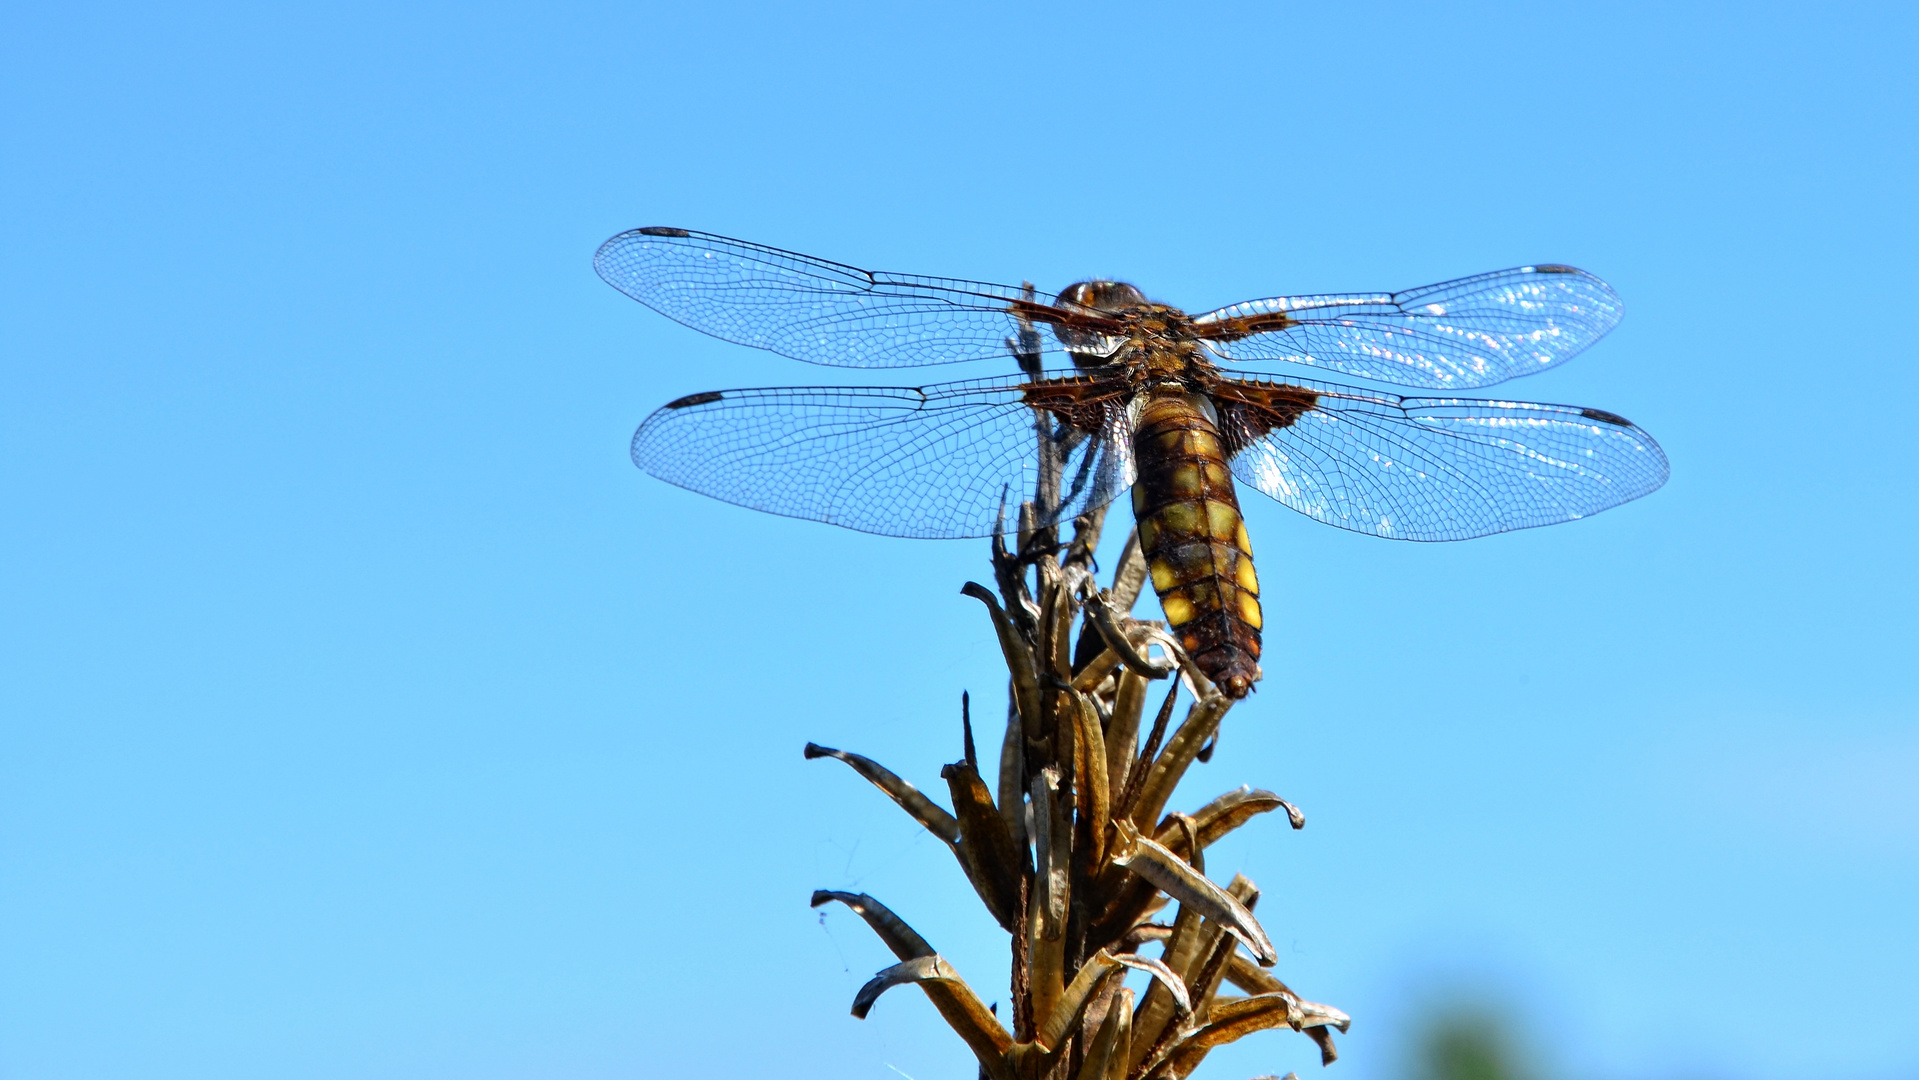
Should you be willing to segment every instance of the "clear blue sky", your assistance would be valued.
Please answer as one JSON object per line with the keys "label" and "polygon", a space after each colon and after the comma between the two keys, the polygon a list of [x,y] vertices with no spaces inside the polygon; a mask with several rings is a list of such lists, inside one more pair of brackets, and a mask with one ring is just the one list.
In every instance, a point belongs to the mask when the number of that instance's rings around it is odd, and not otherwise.
{"label": "clear blue sky", "polygon": [[[718,505],[650,480],[625,460],[631,428],[670,397],[720,387],[860,380],[702,338],[639,307],[593,277],[594,246],[635,225],[685,225],[886,269],[1048,285],[1108,273],[1194,309],[1272,293],[1398,288],[1538,260],[1588,267],[1624,296],[1623,326],[1578,361],[1505,392],[1622,412],[1663,441],[1674,478],[1654,497],[1579,523],[1462,544],[1418,547],[1345,534],[1248,497],[1269,603],[1268,680],[1182,799],[1253,781],[1303,805],[1307,830],[1252,826],[1209,860],[1259,881],[1287,980],[1358,1018],[1331,1077],[1398,1076],[1407,1026],[1435,994],[1483,992],[1518,1009],[1559,1074],[1584,1080],[1919,1076],[1919,574],[1915,574],[1915,17],[1906,6],[1604,5],[765,6],[579,7],[21,4],[0,17],[0,1075],[12,1077],[745,1077],[971,1080],[973,1067],[923,999],[889,995],[864,1024],[846,1015],[855,988],[888,959],[854,918],[805,907],[813,887],[867,889],[896,907],[991,995],[1003,992],[1003,946],[941,848],[839,765],[800,759],[807,738],[872,754],[927,787],[959,752],[956,699],[968,687],[989,716],[1003,700],[988,626],[957,586],[985,573],[983,545],[879,539]],[[1305,1039],[1273,1035],[1214,1058],[1219,1079],[1315,1068]]]}

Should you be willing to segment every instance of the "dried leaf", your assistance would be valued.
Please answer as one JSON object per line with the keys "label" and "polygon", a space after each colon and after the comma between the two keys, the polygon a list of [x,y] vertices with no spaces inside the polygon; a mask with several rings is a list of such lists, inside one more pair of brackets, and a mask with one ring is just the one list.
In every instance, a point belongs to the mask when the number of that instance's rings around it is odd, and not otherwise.
{"label": "dried leaf", "polygon": [[[1133,1042],[1128,1069],[1136,1069],[1156,1052],[1174,1018],[1176,1005],[1167,986],[1150,986],[1141,1001],[1132,1022]],[[1198,944],[1202,918],[1196,908],[1182,905],[1162,948],[1161,961],[1173,975],[1179,978],[1181,987],[1186,988],[1183,972],[1191,963]],[[1185,1012],[1191,1012],[1192,1004],[1189,992]]]}
{"label": "dried leaf", "polygon": [[1032,794],[1036,831],[1036,854],[1039,860],[1039,889],[1045,919],[1043,923],[1044,936],[1050,939],[1061,936],[1070,892],[1071,824],[1070,812],[1059,795],[1061,776],[1058,767],[1048,766],[1034,777]]}
{"label": "dried leaf", "polygon": [[959,823],[959,839],[955,847],[964,869],[996,921],[1010,932],[1019,916],[1018,885],[1026,854],[1017,847],[973,763],[964,761],[945,766],[940,774],[947,780]]}
{"label": "dried leaf", "polygon": [[1320,1050],[1322,1067],[1329,1065],[1337,1060],[1338,1054],[1335,1044],[1330,1032],[1326,1026],[1313,1026],[1304,1029],[1304,1033],[1315,1042]]}
{"label": "dried leaf", "polygon": [[811,906],[817,908],[830,901],[838,901],[863,918],[887,947],[902,960],[934,955],[935,951],[928,942],[885,906],[868,895],[826,890],[819,890],[812,893]]}
{"label": "dried leaf", "polygon": [[1149,568],[1140,545],[1137,528],[1129,536],[1115,571],[1114,583],[1110,591],[1114,609],[1121,614],[1129,613],[1135,605],[1148,575]]}
{"label": "dried leaf", "polygon": [[1164,942],[1169,938],[1175,928],[1167,923],[1141,923],[1129,930],[1122,939],[1122,944],[1134,948],[1148,942]]}
{"label": "dried leaf", "polygon": [[[1184,853],[1178,853],[1195,872],[1202,875],[1206,873],[1204,861],[1204,845],[1200,842],[1198,827],[1192,816],[1178,812],[1167,814],[1167,821],[1183,840]],[[1171,846],[1162,844],[1170,850],[1174,850]]]}
{"label": "dried leaf", "polygon": [[1130,988],[1120,987],[1093,1040],[1079,1074],[1080,1080],[1122,1080],[1130,1047],[1131,1018],[1134,1005],[1134,995]]}
{"label": "dried leaf", "polygon": [[1175,682],[1168,690],[1160,705],[1148,735],[1131,767],[1125,796],[1117,812],[1118,816],[1130,816],[1137,802],[1159,753],[1181,686]]}
{"label": "dried leaf", "polygon": [[1298,1004],[1304,1018],[1301,1023],[1302,1028],[1335,1027],[1344,1033],[1350,1029],[1351,1018],[1342,1011],[1327,1005],[1308,1001],[1300,1000]]}
{"label": "dried leaf", "polygon": [[[1214,918],[1201,919],[1199,911],[1184,904],[1166,945],[1166,963],[1186,984],[1196,1018],[1203,1017],[1226,969],[1228,957],[1234,953],[1236,939]],[[1164,1000],[1154,1001],[1151,997],[1134,1022],[1136,1069],[1164,1057],[1187,1030],[1171,1023],[1172,1018]],[[1228,887],[1228,894],[1250,908],[1258,899],[1258,890],[1245,876],[1236,876]]]}
{"label": "dried leaf", "polygon": [[1036,1033],[1035,1041],[1049,1051],[1057,1051],[1072,1034],[1102,981],[1122,966],[1102,948],[1086,961]]}
{"label": "dried leaf", "polygon": [[1100,721],[1090,699],[1077,695],[1077,715],[1076,773],[1079,778],[1077,789],[1081,799],[1080,810],[1087,827],[1090,847],[1087,853],[1089,868],[1099,868],[1104,858],[1107,831],[1111,816],[1109,783],[1106,770],[1107,756]]}
{"label": "dried leaf", "polygon": [[1016,847],[1023,851],[1026,847],[1024,778],[1024,736],[1014,703],[1009,701],[1009,713],[1001,749],[998,777],[998,808]]}
{"label": "dried leaf", "polygon": [[1302,1000],[1280,980],[1268,972],[1257,968],[1240,956],[1235,955],[1230,958],[1226,976],[1229,981],[1255,995],[1275,997],[1292,1003],[1289,1024],[1311,1037],[1320,1049],[1322,1065],[1328,1065],[1337,1058],[1337,1051],[1329,1029],[1336,1027],[1343,1032],[1350,1028],[1351,1018],[1334,1007]]}
{"label": "dried leaf", "polygon": [[1166,748],[1153,763],[1130,815],[1134,824],[1142,829],[1152,827],[1198,750],[1217,728],[1233,700],[1217,693],[1194,703],[1180,727],[1168,742]]}
{"label": "dried leaf", "polygon": [[[1217,928],[1209,921],[1207,925],[1213,932],[1209,938],[1209,954],[1198,970],[1187,976],[1189,987],[1194,994],[1197,1019],[1209,1019],[1229,959],[1236,954],[1236,942],[1231,935],[1217,932]],[[1237,874],[1228,887],[1228,892],[1241,901],[1250,912],[1258,902],[1259,892],[1250,880]],[[1199,1064],[1204,1055],[1202,1050],[1199,1057],[1181,1063],[1180,1075],[1190,1074]]]}
{"label": "dried leaf", "polygon": [[1072,658],[1072,628],[1075,615],[1071,590],[1062,585],[1055,590],[1055,620],[1053,625],[1054,639],[1053,649],[1054,673],[1061,681],[1070,683],[1073,671]]}
{"label": "dried leaf", "polygon": [[998,599],[990,591],[974,582],[967,582],[960,592],[983,602],[987,607],[1014,685],[1014,696],[1020,716],[1029,726],[1037,723],[1039,702],[1038,670],[1031,649],[1001,607]]}
{"label": "dried leaf", "polygon": [[[1252,911],[1256,891],[1241,877],[1224,890],[1204,874],[1208,846],[1260,814],[1284,808],[1297,829],[1304,817],[1273,793],[1240,787],[1190,815],[1162,815],[1188,768],[1217,746],[1223,712],[1230,708],[1162,625],[1127,617],[1148,576],[1136,535],[1128,540],[1110,592],[1086,598],[1097,519],[1078,521],[1077,543],[1064,546],[1044,515],[1060,494],[1061,428],[1043,411],[1034,412],[1042,474],[1034,503],[1021,506],[1020,552],[995,545],[996,594],[972,582],[962,591],[986,604],[1010,672],[1008,720],[995,787],[982,780],[966,694],[962,698],[964,760],[941,770],[952,796],[950,813],[869,759],[809,745],[808,756],[836,756],[858,770],[952,847],[991,912],[1013,933],[1014,958],[1008,1032],[925,940],[875,900],[858,893],[816,892],[815,904],[837,899],[861,915],[901,960],[862,988],[854,1012],[863,1017],[887,988],[913,981],[974,1050],[985,1080],[1178,1080],[1202,1062],[1212,1042],[1238,1037],[1222,1019],[1255,1030],[1261,1007],[1312,1033],[1330,1056],[1329,1026],[1347,1022],[1343,1013],[1302,1002],[1278,980],[1244,998],[1220,995],[1225,980],[1239,987],[1266,974],[1236,951],[1242,942],[1264,964],[1275,954]],[[1142,748],[1148,674],[1179,673]],[[1154,982],[1139,995],[1123,985],[1121,967],[1149,971]],[[1168,739],[1181,685],[1193,691],[1193,705]],[[1176,899],[1180,906],[1174,926],[1148,922],[1153,913]],[[1148,941],[1163,942],[1159,960],[1135,954]]]}
{"label": "dried leaf", "polygon": [[1210,1050],[1258,1031],[1289,1026],[1286,1005],[1281,1001],[1253,997],[1218,1004],[1208,1021],[1166,1047],[1139,1072],[1142,1078],[1149,1078],[1168,1068],[1173,1075],[1186,1076],[1195,1068]]}
{"label": "dried leaf", "polygon": [[1171,674],[1177,667],[1177,661],[1166,659],[1155,661],[1146,656],[1111,610],[1111,602],[1104,594],[1094,593],[1086,598],[1084,605],[1087,617],[1108,648],[1117,654],[1128,668],[1150,679],[1161,679]]}
{"label": "dried leaf", "polygon": [[1115,813],[1124,813],[1117,806],[1127,787],[1134,758],[1138,749],[1139,724],[1143,714],[1148,683],[1143,677],[1130,670],[1121,670],[1115,691],[1112,713],[1105,735],[1109,787],[1116,807]]}
{"label": "dried leaf", "polygon": [[1103,522],[1111,504],[1102,505],[1077,516],[1074,521],[1074,537],[1069,546],[1063,565],[1067,569],[1077,568],[1083,570],[1091,565],[1103,530]]}
{"label": "dried leaf", "polygon": [[[1086,1015],[1088,1007],[1105,981],[1125,966],[1143,970],[1164,981],[1160,984],[1184,1010],[1190,1010],[1190,999],[1182,983],[1160,962],[1129,955],[1113,955],[1102,949],[1089,958],[1054,1007],[1032,1043],[1015,1047],[1012,1057],[1016,1072],[1023,1076],[1042,1076],[1047,1074]],[[1131,994],[1125,998],[1129,1013]]]}
{"label": "dried leaf", "polygon": [[1240,902],[1157,842],[1140,835],[1130,822],[1117,822],[1119,838],[1113,849],[1112,861],[1145,878],[1186,907],[1191,907],[1205,917],[1215,920],[1240,939],[1261,963],[1269,966],[1277,961],[1277,954],[1262,928]]}
{"label": "dried leaf", "polygon": [[1279,979],[1242,956],[1235,954],[1229,958],[1226,976],[1227,981],[1256,997],[1275,997],[1290,1002],[1289,1024],[1296,1028],[1302,1027],[1305,1017],[1299,997]]}
{"label": "dried leaf", "polygon": [[1283,982],[1269,972],[1256,967],[1237,954],[1231,960],[1226,976],[1229,981],[1252,994],[1282,994],[1292,999],[1300,1011],[1299,1027],[1332,1026],[1344,1031],[1349,1029],[1351,1021],[1349,1016],[1336,1008],[1302,999]]}
{"label": "dried leaf", "polygon": [[1106,898],[1106,906],[1098,913],[1088,931],[1088,944],[1094,947],[1117,944],[1138,923],[1167,902],[1151,882],[1113,864],[1109,847],[1106,873],[1093,885],[1094,896]]}
{"label": "dried leaf", "polygon": [[1057,767],[1048,766],[1032,778],[1031,792],[1035,849],[1039,865],[1032,879],[1026,923],[1030,961],[1028,974],[1033,1017],[1048,1016],[1064,990],[1064,916],[1068,899],[1071,825],[1064,817],[1056,791],[1060,776]]}
{"label": "dried leaf", "polygon": [[943,808],[939,807],[912,785],[877,763],[863,756],[825,747],[809,742],[803,750],[807,760],[829,757],[845,762],[883,791],[924,826],[930,832],[950,844],[957,843],[960,834],[958,820]]}
{"label": "dried leaf", "polygon": [[[1236,943],[1229,935],[1218,933],[1212,923],[1208,929],[1216,931],[1208,936],[1206,943],[1208,955],[1203,963],[1189,973],[1183,973],[1194,996],[1196,1010],[1204,1013],[1220,988],[1231,956],[1235,955]],[[1253,912],[1261,895],[1252,881],[1241,874],[1234,877],[1227,887],[1227,893],[1241,902],[1249,912]]]}
{"label": "dried leaf", "polygon": [[1141,639],[1138,643],[1142,648],[1148,643],[1160,645],[1180,671],[1182,679],[1195,698],[1205,698],[1216,692],[1215,686],[1200,670],[1187,652],[1163,625],[1156,622],[1134,621]]}
{"label": "dried leaf", "polygon": [[[1089,941],[1096,945],[1117,942],[1144,914],[1158,891],[1150,883],[1109,864],[1096,883],[1094,893],[1108,899],[1089,933]],[[1219,797],[1195,815],[1202,848],[1210,845],[1250,816],[1284,806],[1296,815],[1297,810],[1268,792],[1243,787]],[[1170,814],[1160,825],[1154,838],[1183,858],[1186,854],[1183,830]],[[1296,819],[1303,825],[1303,815]]]}
{"label": "dried leaf", "polygon": [[1101,685],[1120,663],[1120,656],[1109,648],[1102,651],[1088,663],[1074,676],[1072,684],[1074,689],[1082,693],[1091,693]]}
{"label": "dried leaf", "polygon": [[970,692],[962,691],[962,702],[963,754],[966,761],[978,768],[978,760],[973,731],[970,719]]}
{"label": "dried leaf", "polygon": [[[1278,809],[1285,809],[1294,829],[1304,828],[1304,815],[1294,806],[1270,791],[1243,786],[1218,797],[1191,816],[1197,832],[1200,848],[1208,847],[1255,816]],[[1188,854],[1184,831],[1177,822],[1177,815],[1168,815],[1160,824],[1154,836],[1157,841],[1179,854]]]}
{"label": "dried leaf", "polygon": [[1125,953],[1111,954],[1113,960],[1125,966],[1147,972],[1157,980],[1159,985],[1164,986],[1172,998],[1176,1008],[1181,1015],[1189,1015],[1192,1010],[1190,995],[1183,981],[1161,961]]}
{"label": "dried leaf", "polygon": [[[1207,1021],[1172,1048],[1168,1056],[1173,1074],[1187,1076],[1212,1048],[1229,1043],[1255,1032],[1283,1026],[1298,1027],[1297,1002],[1289,993],[1272,993],[1216,1003]],[[1330,1035],[1321,1026],[1308,1026],[1305,1031],[1320,1045],[1323,1066],[1337,1057]],[[1144,1072],[1150,1077],[1159,1066],[1153,1065]]]}
{"label": "dried leaf", "polygon": [[881,971],[857,993],[852,1013],[856,1018],[865,1019],[880,995],[892,987],[910,983],[923,986],[937,985],[949,992],[960,1006],[959,1013],[964,1019],[963,1025],[949,1020],[989,1074],[997,1080],[1012,1080],[1003,1057],[1013,1044],[1013,1039],[960,976],[938,954],[907,960]]}
{"label": "dried leaf", "polygon": [[[887,947],[903,961],[935,956],[935,951],[917,932],[882,904],[868,895],[822,890],[812,894],[811,906],[819,907],[830,901],[838,901],[862,917]],[[977,999],[969,1003],[964,992],[943,981],[927,980],[919,984],[928,998],[949,1025],[972,1045],[975,1040],[967,1036],[968,1030],[980,1028],[976,1013]],[[997,1046],[989,1030],[986,1036]]]}
{"label": "dried leaf", "polygon": [[1213,940],[1205,960],[1188,980],[1190,992],[1194,994],[1196,1010],[1203,1014],[1207,1013],[1215,1001],[1229,957],[1239,946],[1230,934],[1219,934]]}

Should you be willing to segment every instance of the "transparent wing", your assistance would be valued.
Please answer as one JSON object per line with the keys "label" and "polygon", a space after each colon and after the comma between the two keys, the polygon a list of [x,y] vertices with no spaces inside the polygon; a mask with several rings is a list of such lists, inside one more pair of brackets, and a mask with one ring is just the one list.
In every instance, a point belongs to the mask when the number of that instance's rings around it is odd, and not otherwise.
{"label": "transparent wing", "polygon": [[1570,266],[1538,265],[1499,271],[1392,294],[1336,294],[1270,298],[1233,305],[1196,317],[1195,326],[1219,355],[1237,361],[1277,360],[1303,364],[1346,375],[1423,388],[1458,389],[1486,386],[1546,369],[1579,353],[1617,325],[1623,310],[1619,299],[1602,280]]}
{"label": "transparent wing", "polygon": [[[907,388],[849,387],[745,389],[690,395],[657,410],[632,437],[634,464],[660,479],[737,505],[887,535],[921,538],[992,536],[1002,518],[1011,530],[1024,499],[1056,508],[1041,516],[1047,525],[1108,502],[1132,484],[1135,474],[1124,407],[1116,400],[1094,404],[1087,423],[1097,434],[1070,428],[1026,405],[1022,377]],[[1042,453],[1057,463],[1057,470],[1041,470]],[[1039,481],[1047,473],[1059,478],[1043,492]]]}
{"label": "transparent wing", "polygon": [[[629,231],[607,241],[595,255],[595,268],[604,280],[627,295],[678,322],[719,338],[817,364],[872,368],[919,366],[1008,356],[1007,340],[1021,331],[1009,308],[1022,299],[1050,306],[1054,295],[985,283],[869,271],[756,244],[681,229],[649,228]],[[1041,326],[1038,351],[1054,351],[1060,347],[1049,330]]]}
{"label": "transparent wing", "polygon": [[1289,424],[1266,431],[1247,430],[1246,414],[1229,404],[1222,407],[1222,426],[1229,442],[1244,446],[1231,463],[1235,475],[1244,483],[1298,511],[1328,524],[1389,538],[1432,541],[1461,539],[1579,519],[1650,493],[1665,483],[1669,467],[1661,449],[1647,433],[1620,417],[1601,410],[1506,401],[1394,397],[1323,384],[1296,383],[1318,397]]}

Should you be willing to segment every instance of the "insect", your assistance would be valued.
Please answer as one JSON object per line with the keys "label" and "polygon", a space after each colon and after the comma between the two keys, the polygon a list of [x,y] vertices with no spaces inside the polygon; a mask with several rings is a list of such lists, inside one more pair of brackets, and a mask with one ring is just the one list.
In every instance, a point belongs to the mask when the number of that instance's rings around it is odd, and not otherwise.
{"label": "insect", "polygon": [[[742,506],[881,534],[928,538],[988,537],[1003,528],[1008,502],[1037,501],[1039,526],[1070,519],[1131,489],[1139,542],[1169,626],[1196,664],[1227,695],[1243,698],[1260,674],[1261,591],[1234,481],[1325,523],[1396,540],[1453,540],[1577,519],[1652,492],[1666,480],[1668,463],[1652,437],[1620,416],[1598,409],[1445,396],[1407,397],[1318,379],[1320,373],[1452,393],[1542,371],[1582,351],[1617,324],[1622,307],[1600,279],[1568,266],[1537,264],[1400,292],[1308,295],[1252,300],[1192,316],[1120,281],[1083,280],[1055,294],[978,282],[876,272],[678,227],[640,229],[614,236],[597,251],[595,268],[610,285],[672,319],[718,338],[818,364],[880,369],[1020,358],[1020,374],[912,387],[763,388],[700,392],[669,402],[641,424],[630,445],[634,464],[665,481]],[[1266,364],[1275,374],[1243,376],[1227,369]],[[1047,368],[1042,356],[1063,354],[1071,366]]]}

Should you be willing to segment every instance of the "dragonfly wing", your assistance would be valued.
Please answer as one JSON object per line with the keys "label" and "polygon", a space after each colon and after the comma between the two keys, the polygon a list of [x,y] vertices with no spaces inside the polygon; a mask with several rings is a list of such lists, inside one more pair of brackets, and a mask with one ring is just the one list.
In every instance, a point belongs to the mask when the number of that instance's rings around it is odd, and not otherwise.
{"label": "dragonfly wing", "polygon": [[1656,491],[1669,475],[1666,458],[1651,436],[1623,418],[1597,409],[1489,400],[1396,397],[1323,384],[1298,383],[1277,392],[1294,405],[1282,411],[1252,409],[1221,399],[1221,425],[1229,444],[1239,448],[1231,467],[1242,482],[1302,513],[1326,523],[1387,538],[1434,541],[1460,539],[1574,520]]}
{"label": "dragonfly wing", "polygon": [[[690,395],[655,411],[632,437],[632,458],[637,466],[660,479],[737,505],[886,535],[921,538],[983,537],[1016,526],[1020,502],[1040,498],[1056,509],[1041,516],[1048,525],[1104,504],[1131,485],[1135,475],[1124,406],[1116,398],[1080,415],[1097,433],[1071,428],[1027,404],[1026,380],[1011,377],[912,388],[840,387],[745,389]],[[1060,463],[1057,494],[1038,492],[1041,453],[1053,454]]]}
{"label": "dragonfly wing", "polygon": [[[629,231],[609,239],[595,255],[595,268],[604,280],[630,297],[683,324],[718,338],[823,365],[875,368],[917,366],[1009,356],[1007,340],[1022,330],[1009,308],[1020,299],[1050,306],[1053,295],[985,283],[869,271],[760,245],[682,229],[649,228]],[[1048,328],[1040,327],[1040,351],[1056,351],[1060,346]]]}
{"label": "dragonfly wing", "polygon": [[1544,264],[1494,272],[1396,293],[1292,296],[1249,301],[1196,317],[1196,327],[1218,355],[1237,361],[1288,361],[1351,376],[1416,387],[1453,390],[1485,386],[1540,371],[1575,356],[1614,327],[1624,311],[1618,297],[1601,279],[1571,267]]}

